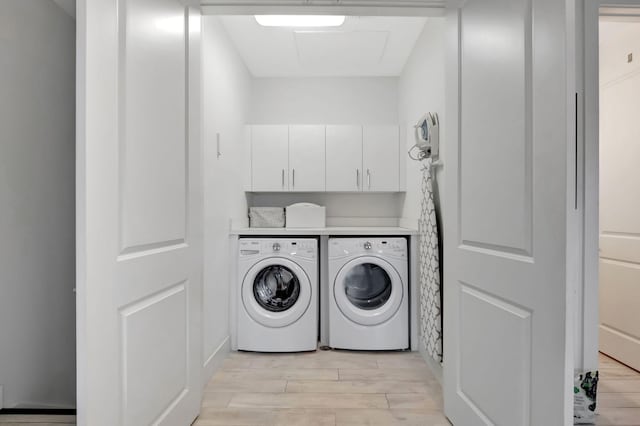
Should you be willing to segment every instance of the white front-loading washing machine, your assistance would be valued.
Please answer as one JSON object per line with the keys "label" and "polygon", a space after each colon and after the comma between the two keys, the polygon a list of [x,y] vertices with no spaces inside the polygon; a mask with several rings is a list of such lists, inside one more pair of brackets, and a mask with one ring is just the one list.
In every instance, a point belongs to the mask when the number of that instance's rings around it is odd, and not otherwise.
{"label": "white front-loading washing machine", "polygon": [[329,246],[329,345],[334,348],[361,350],[397,350],[409,348],[409,312],[408,259],[407,240],[403,238],[330,238]]}
{"label": "white front-loading washing machine", "polygon": [[242,350],[265,352],[286,352],[311,351],[317,349],[318,333],[318,243],[316,239],[298,239],[278,238],[260,239],[240,238],[239,243],[239,275],[238,296],[237,349]]}

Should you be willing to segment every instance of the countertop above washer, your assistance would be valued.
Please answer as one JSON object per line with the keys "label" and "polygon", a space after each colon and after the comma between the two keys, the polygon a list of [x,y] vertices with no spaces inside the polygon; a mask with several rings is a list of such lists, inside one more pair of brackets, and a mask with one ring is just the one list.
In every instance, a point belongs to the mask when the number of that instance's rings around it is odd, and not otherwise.
{"label": "countertop above washer", "polygon": [[359,235],[415,235],[419,232],[415,229],[400,227],[327,227],[325,228],[235,228],[230,231],[230,235],[267,235],[271,236],[286,235],[294,235],[298,236],[309,235]]}

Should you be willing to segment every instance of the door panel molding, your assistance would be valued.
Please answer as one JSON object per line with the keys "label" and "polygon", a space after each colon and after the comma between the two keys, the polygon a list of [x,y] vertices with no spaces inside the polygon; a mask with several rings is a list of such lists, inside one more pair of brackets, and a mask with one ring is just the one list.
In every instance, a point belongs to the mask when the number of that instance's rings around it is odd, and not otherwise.
{"label": "door panel molding", "polygon": [[[189,352],[188,335],[185,331],[188,323],[188,280],[184,280],[158,293],[134,302],[120,310],[121,324],[121,349],[122,369],[121,373],[123,413],[122,411],[122,425],[157,424],[188,390],[188,356]],[[148,388],[160,388],[163,395],[147,391]],[[162,375],[156,374],[159,369],[163,371]],[[166,315],[173,311],[173,316]],[[152,323],[156,328],[149,327]],[[168,312],[167,306],[172,307]]]}
{"label": "door panel molding", "polygon": [[[120,239],[121,255],[184,243],[186,239],[189,165],[187,159],[189,150],[188,119],[189,92],[188,9],[181,0],[165,0],[156,3],[165,10],[166,18],[144,16],[144,0],[118,0],[119,49],[121,53],[118,62],[118,120],[120,200]],[[157,90],[149,76],[154,74],[172,83],[164,85],[163,90]],[[139,33],[152,30],[155,38]],[[163,192],[153,189],[162,184]],[[154,26],[148,30],[144,26]],[[150,154],[155,156],[150,162]]]}
{"label": "door panel molding", "polygon": [[149,256],[172,250],[179,250],[188,247],[184,239],[179,239],[172,241],[166,241],[144,245],[130,247],[123,249],[117,259],[119,261],[123,261],[145,256]]}
{"label": "door panel molding", "polygon": [[[476,27],[475,22],[464,22],[468,14],[462,8],[459,19],[460,60],[464,67],[460,67],[459,77],[460,97],[458,151],[459,172],[471,175],[460,177],[458,190],[460,195],[459,210],[461,244],[500,253],[533,257],[532,229],[533,225],[532,154],[532,119],[533,101],[531,71],[533,50],[532,41],[532,0],[511,1],[508,7],[504,7],[502,13],[512,20],[517,19],[517,27],[514,23],[507,33],[491,33],[484,27],[479,27],[473,34],[466,34],[462,27]],[[489,181],[471,178],[483,168],[490,167],[496,162],[500,162],[502,173]],[[495,144],[489,149],[468,134],[493,131],[494,137],[485,142]],[[496,61],[503,64],[504,76],[495,76],[495,67],[485,71],[483,64],[488,60]],[[499,97],[500,114],[482,107],[490,96]],[[487,13],[472,18],[478,20],[498,19],[494,13]],[[487,83],[478,90],[477,79],[484,79]],[[516,55],[521,58],[516,65],[512,59]],[[467,2],[464,7],[471,8],[474,2]],[[506,204],[512,208],[508,214],[505,208]],[[483,8],[482,3],[472,7]],[[495,157],[497,151],[502,157]]]}
{"label": "door panel molding", "polygon": [[462,250],[466,250],[473,252],[493,255],[528,263],[533,263],[534,259],[529,253],[521,249],[490,244],[463,240],[459,248]]}
{"label": "door panel molding", "polygon": [[[459,359],[458,393],[467,400],[471,408],[488,424],[530,425],[530,394],[532,347],[532,311],[520,305],[461,281],[459,282],[460,312],[458,326],[460,330],[462,355]],[[510,387],[503,387],[499,381],[486,380],[486,376],[497,377],[502,375],[510,376]],[[472,315],[475,310],[478,315]],[[507,347],[504,342],[510,342]]]}

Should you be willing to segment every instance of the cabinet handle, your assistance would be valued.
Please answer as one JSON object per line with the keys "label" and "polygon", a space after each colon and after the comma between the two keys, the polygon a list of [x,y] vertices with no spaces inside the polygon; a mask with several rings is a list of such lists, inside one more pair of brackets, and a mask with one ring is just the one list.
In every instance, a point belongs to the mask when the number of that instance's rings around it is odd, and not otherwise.
{"label": "cabinet handle", "polygon": [[359,189],[360,185],[360,180],[359,169],[356,169],[356,188]]}
{"label": "cabinet handle", "polygon": [[367,169],[367,181],[368,189],[372,188],[371,187],[371,176],[370,171],[371,170]]}
{"label": "cabinet handle", "polygon": [[286,170],[282,169],[282,188],[286,187],[285,186],[285,171]]}
{"label": "cabinet handle", "polygon": [[292,187],[295,188],[295,169],[292,169]]}

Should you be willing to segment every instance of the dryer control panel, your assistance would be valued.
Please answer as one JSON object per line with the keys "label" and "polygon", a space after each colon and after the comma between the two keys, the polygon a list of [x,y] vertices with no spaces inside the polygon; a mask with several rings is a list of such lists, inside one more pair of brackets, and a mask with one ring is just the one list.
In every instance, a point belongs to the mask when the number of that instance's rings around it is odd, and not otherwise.
{"label": "dryer control panel", "polygon": [[333,258],[338,257],[360,255],[393,256],[393,257],[406,258],[408,253],[407,248],[407,240],[404,238],[331,238],[329,241],[329,257]]}

